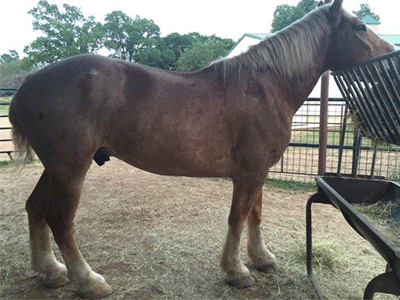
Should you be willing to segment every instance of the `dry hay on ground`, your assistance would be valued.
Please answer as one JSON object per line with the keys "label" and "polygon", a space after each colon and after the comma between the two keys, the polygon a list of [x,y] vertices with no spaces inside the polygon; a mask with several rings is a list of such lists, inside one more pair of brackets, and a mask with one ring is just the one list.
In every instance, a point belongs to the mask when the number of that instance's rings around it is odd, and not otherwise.
{"label": "dry hay on ground", "polygon": [[[252,288],[239,290],[226,285],[219,267],[219,258],[227,229],[226,223],[232,191],[232,182],[225,180],[159,176],[144,172],[114,159],[102,167],[92,166],[87,177],[76,222],[77,238],[84,256],[95,271],[101,273],[114,288],[114,292],[108,299],[309,299],[314,297],[306,273],[305,260],[305,203],[312,192],[288,191],[264,187],[263,227],[264,237],[268,247],[276,255],[280,268],[279,272],[265,275],[252,269],[245,254],[245,239],[242,248],[243,258],[257,282]],[[40,163],[28,164],[22,171],[16,171],[12,166],[0,168],[0,299],[79,299],[73,292],[77,289],[72,284],[56,289],[46,289],[40,283],[40,277],[30,269],[27,217],[24,208],[25,201],[34,187],[42,171]],[[339,213],[329,205],[314,205],[313,210],[315,251],[317,258],[315,269],[316,276],[324,295],[328,299],[360,299],[368,280],[385,270],[385,264],[369,244],[360,238],[345,222]]]}

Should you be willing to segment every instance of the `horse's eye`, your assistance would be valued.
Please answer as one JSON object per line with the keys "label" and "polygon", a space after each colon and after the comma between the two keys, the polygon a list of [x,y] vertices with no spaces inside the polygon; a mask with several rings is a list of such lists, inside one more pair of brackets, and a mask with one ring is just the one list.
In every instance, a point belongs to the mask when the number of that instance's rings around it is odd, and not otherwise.
{"label": "horse's eye", "polygon": [[361,24],[359,25],[355,25],[354,28],[355,30],[362,33],[362,32],[366,32],[367,30],[367,28],[365,24]]}

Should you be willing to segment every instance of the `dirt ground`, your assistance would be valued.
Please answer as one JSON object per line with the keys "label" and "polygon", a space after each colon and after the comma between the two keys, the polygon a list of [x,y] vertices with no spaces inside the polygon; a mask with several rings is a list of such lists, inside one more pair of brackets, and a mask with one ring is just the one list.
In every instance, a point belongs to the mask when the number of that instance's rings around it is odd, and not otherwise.
{"label": "dirt ground", "polygon": [[[93,164],[88,174],[76,220],[76,236],[84,256],[93,269],[103,275],[114,290],[110,299],[314,299],[312,288],[307,278],[304,258],[305,248],[305,203],[312,192],[288,191],[264,187],[263,228],[264,238],[269,249],[276,255],[280,268],[278,272],[271,274],[258,273],[250,264],[246,255],[244,238],[242,250],[243,257],[257,283],[252,287],[241,290],[226,285],[223,274],[219,267],[219,258],[227,229],[227,221],[233,184],[227,180],[160,176],[148,173],[129,166],[115,159],[101,167]],[[32,163],[19,171],[12,166],[0,168],[0,299],[79,299],[75,293],[76,287],[72,284],[56,289],[49,289],[42,286],[38,275],[30,269],[28,227],[24,204],[42,172],[41,163]],[[339,248],[333,257],[342,255],[341,251],[350,251],[349,258],[332,266],[321,264],[314,270],[325,299],[360,299],[365,286],[372,277],[384,271],[385,264],[369,244],[361,239],[347,224],[336,210],[327,205],[316,205],[313,209],[315,239],[329,240],[329,250]],[[366,272],[365,264],[372,265]],[[54,247],[59,258],[58,248]],[[341,267],[340,272],[335,267]]]}

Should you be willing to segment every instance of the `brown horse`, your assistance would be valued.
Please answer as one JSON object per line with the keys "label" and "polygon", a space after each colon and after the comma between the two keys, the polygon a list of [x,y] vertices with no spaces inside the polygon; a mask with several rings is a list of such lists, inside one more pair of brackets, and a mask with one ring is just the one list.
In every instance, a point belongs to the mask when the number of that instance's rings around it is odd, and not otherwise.
{"label": "brown horse", "polygon": [[[228,222],[229,228],[221,260],[221,265],[228,283],[240,288],[254,285],[254,280],[240,259],[239,248],[241,233],[247,221],[248,229],[247,253],[257,269],[264,273],[277,268],[275,257],[265,248],[260,228],[262,207],[262,187],[270,167],[277,163],[288,144],[290,138],[292,117],[305,100],[324,71],[348,67],[369,58],[394,50],[393,46],[382,40],[354,16],[342,9],[342,0],[336,0],[320,7],[289,27],[271,36],[237,57],[216,62],[201,71],[193,73],[179,73],[161,70],[115,59],[89,55],[76,56],[48,66],[27,78],[14,97],[10,110],[10,120],[13,125],[13,136],[17,148],[30,154],[33,149],[44,165],[44,172],[27,202],[33,269],[43,274],[43,284],[52,287],[62,286],[70,280],[79,285],[79,293],[86,298],[104,297],[112,291],[102,276],[92,271],[82,256],[74,237],[74,220],[84,179],[93,158],[100,165],[113,156],[141,169],[159,174],[179,176],[208,177],[230,177],[233,181],[233,198]],[[61,251],[66,266],[56,260],[51,247],[49,234],[50,228]]]}

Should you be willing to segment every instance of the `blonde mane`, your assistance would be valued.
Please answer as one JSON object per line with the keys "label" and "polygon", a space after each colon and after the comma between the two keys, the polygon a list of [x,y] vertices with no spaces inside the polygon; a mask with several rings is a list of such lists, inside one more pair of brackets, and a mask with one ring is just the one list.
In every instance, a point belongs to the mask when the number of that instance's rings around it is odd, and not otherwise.
{"label": "blonde mane", "polygon": [[294,77],[305,78],[312,62],[317,61],[324,35],[330,32],[330,26],[326,17],[327,10],[330,5],[324,5],[288,27],[266,38],[258,44],[252,47],[246,52],[232,58],[219,60],[215,62],[211,65],[219,74],[222,81],[225,82],[228,77],[244,69],[252,73],[270,71],[290,80]]}

